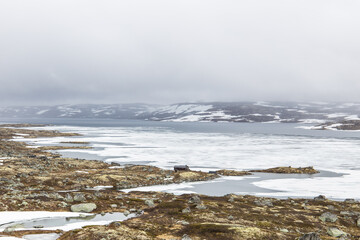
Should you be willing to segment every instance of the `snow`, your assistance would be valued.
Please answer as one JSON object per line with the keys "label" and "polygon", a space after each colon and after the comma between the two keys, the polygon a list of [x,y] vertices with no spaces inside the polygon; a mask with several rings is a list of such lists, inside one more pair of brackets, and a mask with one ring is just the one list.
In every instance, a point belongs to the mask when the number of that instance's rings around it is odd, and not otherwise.
{"label": "snow", "polygon": [[96,186],[92,188],[87,188],[87,190],[93,190],[97,191],[102,190],[113,188],[113,186]]}
{"label": "snow", "polygon": [[345,113],[334,113],[332,114],[325,115],[329,118],[338,118],[347,116],[347,114]]}
{"label": "snow", "polygon": [[30,240],[55,240],[60,237],[60,235],[55,233],[52,233],[48,234],[33,234],[25,235],[24,234],[23,239]]}
{"label": "snow", "polygon": [[[326,122],[325,120],[317,119],[300,119],[299,121],[304,124],[322,124]],[[298,127],[300,128],[303,126]]]}
{"label": "snow", "polygon": [[156,112],[161,113],[171,113],[180,114],[189,113],[193,112],[206,111],[214,107],[211,105],[204,105],[188,104],[184,104],[182,105],[173,105],[164,107],[157,110]]}
{"label": "snow", "polygon": [[[80,216],[80,213],[69,212],[57,212],[37,211],[2,211],[4,212],[0,212],[0,225],[2,225],[8,223],[19,221],[25,221],[35,219],[49,218],[58,217],[76,217]],[[5,229],[0,226],[0,231],[2,231]],[[92,215],[90,214],[85,214],[88,215]]]}
{"label": "snow", "polygon": [[44,109],[46,110],[41,110],[36,113],[37,115],[41,115],[49,111],[49,109]]}
{"label": "snow", "polygon": [[345,117],[345,120],[360,120],[359,116],[357,115],[352,115]]}
{"label": "snow", "polygon": [[[278,124],[274,126],[270,124],[227,124],[231,131],[221,133],[221,124],[203,124],[207,131],[183,131],[174,124],[164,123],[164,127],[157,122],[154,126],[142,127],[91,127],[51,126],[42,128],[63,131],[82,133],[81,141],[91,142],[93,149],[73,149],[58,151],[62,153],[72,154],[85,153],[95,156],[104,161],[112,161],[122,165],[130,163],[137,163],[148,164],[167,169],[171,169],[174,165],[187,164],[192,170],[227,169],[241,170],[256,169],[264,169],[272,167],[285,166],[301,167],[312,166],[316,169],[330,169],[334,172],[342,172],[349,169],[355,170],[349,173],[353,176],[347,178],[353,189],[346,186],[347,182],[338,177],[331,178],[340,182],[335,186],[337,192],[343,189],[346,195],[352,195],[354,189],[358,189],[360,181],[358,164],[360,154],[359,141],[360,137],[356,133],[337,131],[314,131],[298,129],[292,129],[297,126],[304,128],[309,126],[304,126],[292,124]],[[314,187],[310,184],[306,185],[305,183],[297,188],[303,194],[306,190],[314,194],[329,193],[329,190],[314,186],[316,182],[312,182]],[[39,144],[48,144],[66,140],[71,141],[71,138],[60,138],[24,139],[28,142]],[[276,183],[286,186],[288,180]],[[256,129],[256,133],[252,133],[252,128]],[[191,124],[192,128],[198,124]],[[341,194],[337,193],[332,196],[337,196]],[[217,132],[211,132],[214,128]]]}
{"label": "snow", "polygon": [[255,182],[254,185],[264,188],[271,189],[275,190],[280,192],[268,194],[274,196],[287,196],[289,195],[301,197],[312,197],[316,196],[320,194],[324,195],[329,198],[337,199],[341,199],[350,198],[360,199],[360,191],[354,191],[354,189],[358,189],[359,184],[360,172],[351,170],[342,170],[342,172],[348,174],[341,177],[334,177],[330,178],[326,177],[309,178],[303,179],[296,178],[290,179],[279,179],[267,180],[259,182]]}

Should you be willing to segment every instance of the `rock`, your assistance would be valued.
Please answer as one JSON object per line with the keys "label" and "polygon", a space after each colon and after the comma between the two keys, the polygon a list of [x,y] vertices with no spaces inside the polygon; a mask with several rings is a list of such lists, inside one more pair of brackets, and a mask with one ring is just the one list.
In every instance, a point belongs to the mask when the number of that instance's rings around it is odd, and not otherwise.
{"label": "rock", "polygon": [[332,205],[328,205],[327,208],[332,211],[336,210],[334,209],[336,208]]}
{"label": "rock", "polygon": [[360,218],[358,218],[356,223],[357,227],[360,227]]}
{"label": "rock", "polygon": [[321,221],[326,222],[336,222],[338,218],[336,215],[329,212],[325,212],[327,213],[323,213],[319,218]]}
{"label": "rock", "polygon": [[307,233],[303,235],[303,236],[298,239],[301,240],[321,240],[317,233],[311,232],[313,233]]}
{"label": "rock", "polygon": [[344,236],[340,236],[342,237],[338,238],[338,240],[347,240],[350,239]]}
{"label": "rock", "polygon": [[71,211],[74,212],[84,212],[88,213],[91,212],[97,208],[96,204],[92,203],[82,203],[84,204],[80,204],[72,205],[71,207]]}
{"label": "rock", "polygon": [[234,218],[231,214],[229,217],[228,215],[228,220],[234,220]]}
{"label": "rock", "polygon": [[180,223],[182,225],[189,225],[189,222],[185,221],[186,220],[182,220],[177,222]]}
{"label": "rock", "polygon": [[32,227],[36,228],[44,228],[44,226],[42,225],[37,225]]}
{"label": "rock", "polygon": [[344,202],[347,203],[356,203],[355,199],[345,199]]}
{"label": "rock", "polygon": [[155,207],[154,201],[151,199],[147,199],[147,201],[146,199],[144,203],[149,207]]}
{"label": "rock", "polygon": [[127,216],[131,213],[127,210],[126,210],[122,213],[126,216]]}
{"label": "rock", "polygon": [[289,230],[284,228],[279,230],[281,231],[279,232],[288,233],[289,231]]}
{"label": "rock", "polygon": [[352,211],[342,211],[341,210],[340,215],[347,216],[360,216],[360,212]]}
{"label": "rock", "polygon": [[254,201],[254,204],[258,206],[267,206],[272,207],[273,205],[272,201],[269,199],[258,199]]}
{"label": "rock", "polygon": [[56,206],[64,208],[68,206],[69,205],[65,202],[61,202]]}
{"label": "rock", "polygon": [[192,238],[189,238],[191,237],[186,234],[185,234],[183,235],[181,240],[192,240]]}
{"label": "rock", "polygon": [[189,200],[188,203],[193,204],[197,204],[201,203],[201,200],[199,196],[195,195],[196,196],[192,196]]}
{"label": "rock", "polygon": [[74,200],[72,196],[68,193],[67,195],[66,193],[65,200],[67,202],[73,202]]}
{"label": "rock", "polygon": [[346,236],[347,234],[341,230],[335,227],[329,227],[327,231],[327,232],[330,236],[335,237]]}
{"label": "rock", "polygon": [[191,211],[192,210],[188,207],[184,209],[183,208],[182,213],[190,213]]}
{"label": "rock", "polygon": [[199,204],[195,207],[200,210],[205,210],[207,207],[203,204]]}
{"label": "rock", "polygon": [[325,201],[326,199],[326,197],[324,195],[320,195],[316,197],[315,196],[314,200],[319,201]]}
{"label": "rock", "polygon": [[234,202],[234,197],[231,196],[228,200],[228,202]]}
{"label": "rock", "polygon": [[85,195],[82,193],[76,193],[73,199],[74,199],[74,201],[82,202],[86,201]]}
{"label": "rock", "polygon": [[117,204],[111,204],[110,207],[113,208],[117,208],[118,207]]}

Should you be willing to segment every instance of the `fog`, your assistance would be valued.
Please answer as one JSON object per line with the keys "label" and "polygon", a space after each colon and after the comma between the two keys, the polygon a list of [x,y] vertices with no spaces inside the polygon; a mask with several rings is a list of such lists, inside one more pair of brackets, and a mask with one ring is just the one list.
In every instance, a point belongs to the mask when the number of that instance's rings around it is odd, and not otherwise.
{"label": "fog", "polygon": [[28,0],[0,0],[0,105],[23,105],[77,103],[128,103],[132,102],[155,103],[168,103],[193,101],[360,101],[360,14],[360,1],[306,0],[302,1],[286,0],[241,0],[183,0],[179,1],[157,0],[96,1],[92,0]]}

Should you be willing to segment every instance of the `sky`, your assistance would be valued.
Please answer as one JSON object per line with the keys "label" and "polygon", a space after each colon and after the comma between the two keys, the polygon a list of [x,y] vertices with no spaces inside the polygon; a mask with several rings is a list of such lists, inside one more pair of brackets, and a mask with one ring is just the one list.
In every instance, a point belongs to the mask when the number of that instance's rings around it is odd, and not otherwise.
{"label": "sky", "polygon": [[0,0],[0,105],[39,105],[79,103],[164,103],[213,101],[360,101],[360,1],[353,0],[197,0],[35,0]]}

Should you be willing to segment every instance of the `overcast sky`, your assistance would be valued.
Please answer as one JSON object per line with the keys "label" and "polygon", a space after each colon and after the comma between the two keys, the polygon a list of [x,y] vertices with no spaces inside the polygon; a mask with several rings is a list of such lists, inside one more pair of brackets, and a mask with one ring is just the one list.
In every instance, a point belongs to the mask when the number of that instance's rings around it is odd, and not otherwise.
{"label": "overcast sky", "polygon": [[242,101],[246,100],[315,101],[360,101],[360,1],[355,0],[189,0],[47,0],[0,0],[0,105],[82,103],[126,103],[133,102],[166,103],[193,101]]}

